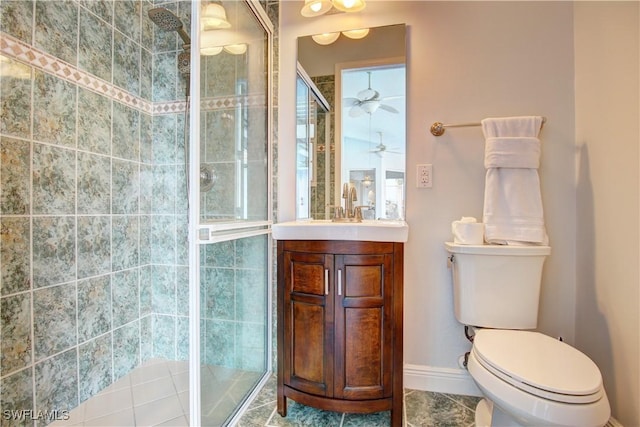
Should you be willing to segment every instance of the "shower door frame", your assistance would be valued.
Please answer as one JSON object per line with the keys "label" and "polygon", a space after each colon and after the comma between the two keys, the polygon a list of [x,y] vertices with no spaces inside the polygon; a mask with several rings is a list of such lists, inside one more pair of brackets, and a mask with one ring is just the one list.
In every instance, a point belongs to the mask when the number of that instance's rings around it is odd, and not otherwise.
{"label": "shower door frame", "polygon": [[[258,0],[243,0],[267,35],[267,48],[266,117],[267,169],[267,215],[265,221],[227,222],[200,224],[200,107],[201,103],[200,88],[201,81],[200,70],[200,40],[201,0],[192,0],[191,9],[192,22],[191,29],[191,72],[189,110],[192,112],[189,117],[189,183],[189,225],[188,229],[189,249],[189,395],[190,426],[201,426],[201,384],[200,367],[201,363],[200,292],[200,247],[202,243],[213,243],[261,235],[267,235],[267,262],[266,353],[266,371],[254,389],[236,411],[230,422],[233,425],[253,399],[272,373],[272,328],[273,256],[271,230],[273,213],[272,194],[273,74],[273,25]],[[201,239],[205,234],[207,238]]]}

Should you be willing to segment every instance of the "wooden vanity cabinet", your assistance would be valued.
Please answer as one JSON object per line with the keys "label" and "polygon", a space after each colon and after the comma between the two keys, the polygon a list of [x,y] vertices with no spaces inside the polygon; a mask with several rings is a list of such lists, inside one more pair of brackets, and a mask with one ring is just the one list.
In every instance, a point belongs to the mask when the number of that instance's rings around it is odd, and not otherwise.
{"label": "wooden vanity cabinet", "polygon": [[403,264],[403,244],[391,242],[323,241],[286,240],[278,242],[278,413],[286,417],[288,398],[309,406],[331,411],[365,413],[391,410],[391,425],[401,427],[403,390],[402,376]]}

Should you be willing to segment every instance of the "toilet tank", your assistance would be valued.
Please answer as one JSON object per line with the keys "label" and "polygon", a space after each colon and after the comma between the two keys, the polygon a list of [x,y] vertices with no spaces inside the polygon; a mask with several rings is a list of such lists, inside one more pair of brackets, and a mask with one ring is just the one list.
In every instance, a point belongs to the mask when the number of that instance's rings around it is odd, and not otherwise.
{"label": "toilet tank", "polygon": [[537,325],[541,279],[544,260],[551,250],[549,246],[468,245],[462,245],[446,242],[445,246],[448,253],[449,264],[452,271],[454,304],[455,315],[458,321],[466,325],[491,328],[508,329],[534,329]]}

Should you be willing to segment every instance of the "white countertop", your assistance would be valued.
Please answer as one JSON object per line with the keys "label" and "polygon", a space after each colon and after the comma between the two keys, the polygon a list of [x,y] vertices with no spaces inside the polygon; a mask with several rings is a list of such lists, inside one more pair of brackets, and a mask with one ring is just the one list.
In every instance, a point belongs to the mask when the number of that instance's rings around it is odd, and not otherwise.
{"label": "white countertop", "polygon": [[272,229],[273,238],[277,240],[342,240],[365,241],[394,242],[407,242],[409,225],[404,221],[396,220],[364,220],[360,223],[336,222],[329,220],[299,220],[273,224]]}

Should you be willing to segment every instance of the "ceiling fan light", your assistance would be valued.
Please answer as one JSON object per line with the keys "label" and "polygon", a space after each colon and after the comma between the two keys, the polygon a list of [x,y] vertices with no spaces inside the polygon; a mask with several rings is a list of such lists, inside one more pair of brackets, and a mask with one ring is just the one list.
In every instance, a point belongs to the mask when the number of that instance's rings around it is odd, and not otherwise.
{"label": "ceiling fan light", "polygon": [[305,0],[305,4],[301,10],[301,15],[305,17],[314,17],[322,15],[329,11],[332,8],[332,4],[330,0]]}
{"label": "ceiling fan light", "polygon": [[333,6],[337,9],[344,12],[356,12],[360,11],[365,8],[366,5],[365,0],[332,0]]}
{"label": "ceiling fan light", "polygon": [[333,33],[326,33],[314,35],[313,34],[312,38],[315,42],[321,45],[328,45],[334,42],[339,38],[340,32],[335,32]]}
{"label": "ceiling fan light", "polygon": [[343,35],[349,38],[354,39],[361,39],[367,36],[369,32],[369,28],[364,28],[362,29],[357,29],[345,31],[342,32]]}
{"label": "ceiling fan light", "polygon": [[206,5],[203,10],[202,14],[201,19],[203,30],[219,29],[230,28],[231,26],[227,19],[225,10],[221,3],[217,2],[213,2]]}
{"label": "ceiling fan light", "polygon": [[361,107],[366,113],[371,114],[375,112],[378,108],[380,106],[380,102],[378,101],[368,101],[370,102],[363,103]]}
{"label": "ceiling fan light", "polygon": [[351,107],[349,111],[349,116],[353,118],[361,117],[360,116],[365,113],[362,107],[358,105]]}

